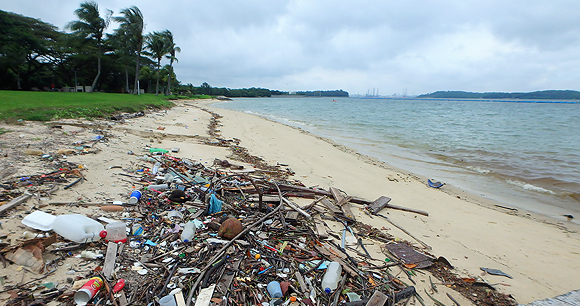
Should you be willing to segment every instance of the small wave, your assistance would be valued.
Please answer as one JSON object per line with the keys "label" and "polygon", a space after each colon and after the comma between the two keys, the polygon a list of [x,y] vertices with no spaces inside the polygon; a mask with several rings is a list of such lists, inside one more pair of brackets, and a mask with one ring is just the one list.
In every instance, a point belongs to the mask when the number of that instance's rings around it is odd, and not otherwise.
{"label": "small wave", "polygon": [[555,194],[553,191],[537,186],[524,182],[520,181],[507,180],[508,183],[515,185],[527,190],[544,193],[551,194]]}
{"label": "small wave", "polygon": [[474,166],[467,166],[466,168],[473,171],[483,174],[487,174],[491,172],[491,170],[480,168],[482,167]]}
{"label": "small wave", "polygon": [[252,111],[246,110],[248,111],[243,111],[246,113],[259,116],[262,117],[278,122],[293,126],[305,126],[309,125],[304,122],[296,121],[282,117],[270,114],[266,114],[258,112]]}

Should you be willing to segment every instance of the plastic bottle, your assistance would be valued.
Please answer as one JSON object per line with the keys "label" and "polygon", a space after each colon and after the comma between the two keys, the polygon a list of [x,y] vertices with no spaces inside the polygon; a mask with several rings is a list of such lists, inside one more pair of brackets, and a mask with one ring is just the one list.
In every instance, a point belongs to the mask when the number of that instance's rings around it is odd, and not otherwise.
{"label": "plastic bottle", "polygon": [[147,189],[153,189],[159,191],[165,190],[169,188],[169,185],[167,184],[160,184],[156,185],[151,185],[147,186]]}
{"label": "plastic bottle", "polygon": [[197,229],[194,222],[190,221],[188,222],[187,222],[181,234],[181,240],[184,242],[188,242],[192,240],[195,235]]}
{"label": "plastic bottle", "polygon": [[79,243],[93,242],[101,239],[100,232],[104,230],[104,226],[100,223],[83,215],[77,214],[70,214],[68,215],[60,215],[55,218],[52,225],[54,232],[67,239]]}
{"label": "plastic bottle", "polygon": [[159,169],[159,168],[161,165],[161,163],[160,162],[156,162],[154,165],[154,166],[151,173],[154,175],[158,173]]}
{"label": "plastic bottle", "polygon": [[113,289],[113,293],[116,293],[123,289],[123,288],[125,285],[125,280],[123,279],[119,279],[115,285],[114,285]]}
{"label": "plastic bottle", "polygon": [[275,299],[282,298],[283,296],[281,287],[279,282],[277,281],[272,281],[267,285],[267,289],[269,294],[271,298]]}
{"label": "plastic bottle", "polygon": [[341,275],[342,269],[340,263],[333,261],[328,266],[325,274],[323,277],[321,284],[322,289],[327,293],[330,293],[336,289]]}

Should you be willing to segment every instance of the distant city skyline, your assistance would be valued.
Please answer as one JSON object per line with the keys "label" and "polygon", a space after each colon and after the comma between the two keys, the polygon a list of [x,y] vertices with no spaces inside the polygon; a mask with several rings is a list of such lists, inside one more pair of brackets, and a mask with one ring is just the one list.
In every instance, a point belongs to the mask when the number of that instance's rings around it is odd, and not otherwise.
{"label": "distant city skyline", "polygon": [[[174,33],[176,44],[181,48],[175,68],[179,81],[199,86],[205,81],[213,87],[243,88],[258,87],[284,91],[345,90],[352,94],[364,94],[374,87],[385,95],[409,93],[422,94],[443,90],[482,92],[527,92],[554,89],[580,90],[578,79],[580,72],[580,8],[575,1],[460,1],[428,2],[416,1],[394,2],[368,1],[351,2],[321,1],[225,1],[215,2],[173,0],[169,6],[152,0],[130,1],[97,0],[102,13],[111,8],[117,16],[122,9],[136,4],[143,13],[147,32],[169,29]],[[24,0],[3,3],[2,9],[38,19],[53,24],[63,30],[67,23],[76,19],[74,12],[82,1],[52,1]],[[119,26],[113,23],[108,32]]]}

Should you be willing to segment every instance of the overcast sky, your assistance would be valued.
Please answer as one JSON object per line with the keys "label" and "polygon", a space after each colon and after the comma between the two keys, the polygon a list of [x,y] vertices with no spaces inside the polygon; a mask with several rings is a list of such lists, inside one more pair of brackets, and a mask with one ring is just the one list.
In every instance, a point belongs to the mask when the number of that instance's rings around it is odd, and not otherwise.
{"label": "overcast sky", "polygon": [[[147,0],[131,1],[97,0],[102,13],[111,8],[117,16],[122,8],[137,5],[145,16],[146,32],[170,29],[182,51],[177,56],[179,60],[175,67],[178,78],[183,84],[191,83],[199,87],[205,81],[212,86],[233,88],[260,87],[285,91],[342,89],[354,94],[364,94],[376,87],[383,96],[398,93],[418,94],[444,90],[517,92],[556,89],[580,90],[580,6],[577,0],[546,0],[427,1],[399,0],[369,1],[309,0],[287,1],[216,0],[212,1],[185,0],[155,1]],[[0,9],[40,19],[63,29],[68,22],[75,20],[74,11],[82,1],[48,0],[14,0],[2,2]],[[112,22],[109,31],[119,26]]]}

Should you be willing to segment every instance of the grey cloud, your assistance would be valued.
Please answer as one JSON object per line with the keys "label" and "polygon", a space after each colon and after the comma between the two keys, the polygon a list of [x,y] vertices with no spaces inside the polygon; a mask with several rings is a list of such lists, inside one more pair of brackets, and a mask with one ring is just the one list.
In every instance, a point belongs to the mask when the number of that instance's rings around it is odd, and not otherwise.
{"label": "grey cloud", "polygon": [[[183,49],[175,69],[182,83],[200,84],[205,81],[214,86],[237,88],[253,86],[284,90],[342,89],[355,93],[365,93],[368,88],[379,87],[382,94],[399,93],[405,88],[411,93],[421,93],[439,90],[497,91],[528,91],[544,89],[579,89],[576,81],[580,71],[577,56],[580,50],[580,8],[573,0],[539,1],[514,0],[510,1],[376,1],[364,0],[355,2],[290,0],[284,1],[172,1],[165,3],[147,0],[132,3],[119,0],[98,1],[101,10],[111,9],[118,13],[123,8],[135,4],[142,10],[147,24],[146,31],[171,30],[178,45]],[[73,12],[81,2],[24,0],[4,4],[3,9],[38,18],[61,27],[74,18]]]}

